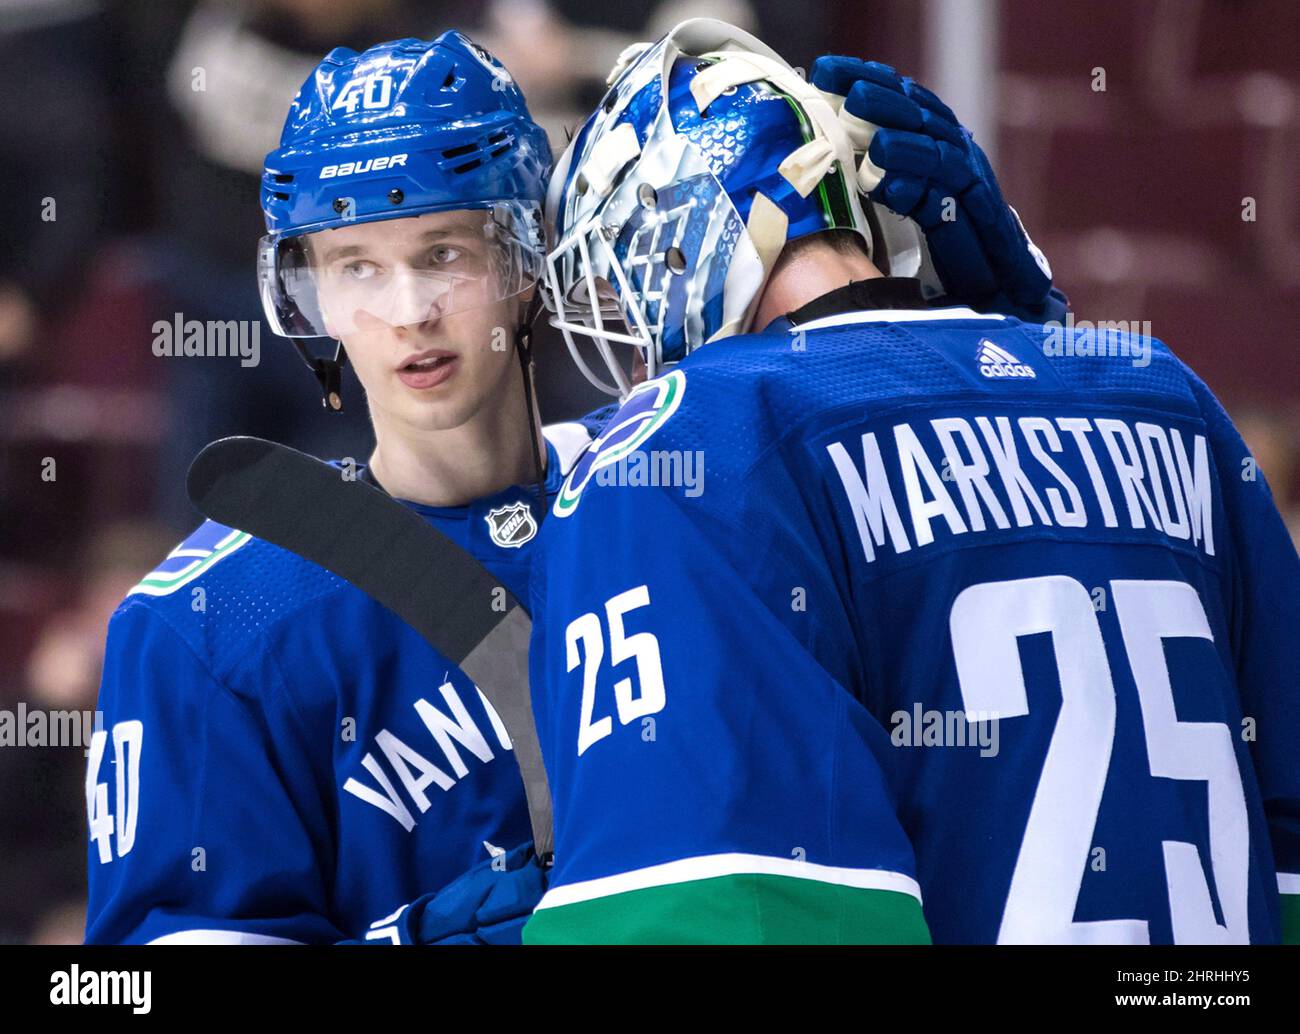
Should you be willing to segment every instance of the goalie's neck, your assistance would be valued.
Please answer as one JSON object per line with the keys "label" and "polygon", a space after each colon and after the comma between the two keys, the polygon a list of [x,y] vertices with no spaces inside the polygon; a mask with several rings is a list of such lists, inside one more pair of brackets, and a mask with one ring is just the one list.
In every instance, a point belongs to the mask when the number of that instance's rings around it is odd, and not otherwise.
{"label": "goalie's neck", "polygon": [[761,330],[777,318],[801,308],[813,300],[852,282],[879,278],[883,275],[865,254],[856,250],[842,250],[824,239],[813,237],[793,242],[782,251],[764,287],[751,326],[756,330]]}

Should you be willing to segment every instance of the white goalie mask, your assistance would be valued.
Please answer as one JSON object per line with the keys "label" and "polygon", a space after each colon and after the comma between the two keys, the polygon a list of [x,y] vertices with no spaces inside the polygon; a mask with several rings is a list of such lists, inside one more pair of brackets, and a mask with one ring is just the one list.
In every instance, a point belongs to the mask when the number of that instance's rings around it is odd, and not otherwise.
{"label": "white goalie mask", "polygon": [[[555,169],[547,199],[547,215],[553,238],[544,280],[547,304],[579,368],[600,390],[623,397],[631,389],[626,345],[639,349],[650,378],[705,343],[748,331],[768,276],[786,243],[831,228],[857,232],[871,254],[874,233],[857,185],[854,144],[833,103],[769,48],[749,34],[718,20],[696,19],[682,23],[657,43],[629,48],[610,77],[611,87],[603,103],[579,130]],[[921,264],[924,248],[919,228],[882,210],[875,217],[894,260],[891,272],[910,276]]]}

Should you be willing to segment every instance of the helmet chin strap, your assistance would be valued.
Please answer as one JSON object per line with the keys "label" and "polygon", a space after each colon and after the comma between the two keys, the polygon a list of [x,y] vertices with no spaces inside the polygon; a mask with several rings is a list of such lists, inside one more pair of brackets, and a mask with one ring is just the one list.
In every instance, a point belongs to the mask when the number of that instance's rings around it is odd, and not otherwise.
{"label": "helmet chin strap", "polygon": [[532,332],[534,323],[542,307],[541,293],[536,289],[526,308],[523,319],[515,334],[515,345],[520,364],[527,414],[527,420],[534,466],[535,481],[540,505],[539,525],[549,512],[549,502],[545,486],[546,478],[543,456],[543,445],[539,442],[534,394],[534,365],[532,349]]}
{"label": "helmet chin strap", "polygon": [[342,341],[336,341],[336,351],[332,358],[313,356],[300,337],[290,339],[301,357],[315,376],[321,389],[323,407],[330,412],[339,413],[343,412],[341,389],[342,370],[347,359]]}

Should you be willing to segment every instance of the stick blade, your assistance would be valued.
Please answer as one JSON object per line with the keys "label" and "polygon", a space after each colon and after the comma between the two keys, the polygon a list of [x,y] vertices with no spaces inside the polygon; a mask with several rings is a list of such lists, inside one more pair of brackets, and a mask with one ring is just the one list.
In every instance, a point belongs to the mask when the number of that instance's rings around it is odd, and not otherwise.
{"label": "stick blade", "polygon": [[365,482],[346,478],[344,471],[281,444],[241,435],[212,442],[195,457],[187,476],[187,492],[193,505],[208,518],[283,548],[336,574],[394,613],[475,682],[505,725],[524,782],[537,852],[541,856],[552,850],[551,803],[531,707],[527,677],[527,655],[531,621],[516,599],[479,561],[407,507]]}
{"label": "stick blade", "polygon": [[230,437],[210,443],[195,458],[187,476],[187,490],[192,503],[209,519],[247,532],[314,562],[356,585],[414,627],[458,666],[518,602],[478,561],[405,506],[363,481],[346,478],[344,471],[291,448],[255,437]]}

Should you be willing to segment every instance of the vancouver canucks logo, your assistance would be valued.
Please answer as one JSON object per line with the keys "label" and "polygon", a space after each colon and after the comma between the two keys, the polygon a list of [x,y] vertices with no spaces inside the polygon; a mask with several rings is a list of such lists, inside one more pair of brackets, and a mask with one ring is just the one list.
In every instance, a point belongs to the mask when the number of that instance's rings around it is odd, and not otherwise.
{"label": "vancouver canucks logo", "polygon": [[152,596],[165,596],[175,592],[196,579],[214,565],[253,540],[248,533],[207,521],[171,552],[156,569],[129,590],[128,594],[140,594]]}
{"label": "vancouver canucks logo", "polygon": [[987,378],[1021,378],[1036,379],[1036,373],[1033,368],[1023,363],[1009,352],[987,339],[982,339],[979,344],[976,359],[980,373]]}
{"label": "vancouver canucks logo", "polygon": [[532,539],[538,530],[536,522],[527,503],[521,501],[493,509],[484,518],[489,527],[490,537],[495,544],[504,548],[519,548]]}
{"label": "vancouver canucks logo", "polygon": [[599,469],[616,463],[640,447],[669,419],[679,406],[685,391],[686,375],[681,369],[677,369],[635,387],[599,436],[593,440],[572,470],[562,486],[551,513],[558,517],[565,517],[574,512],[583,490]]}

